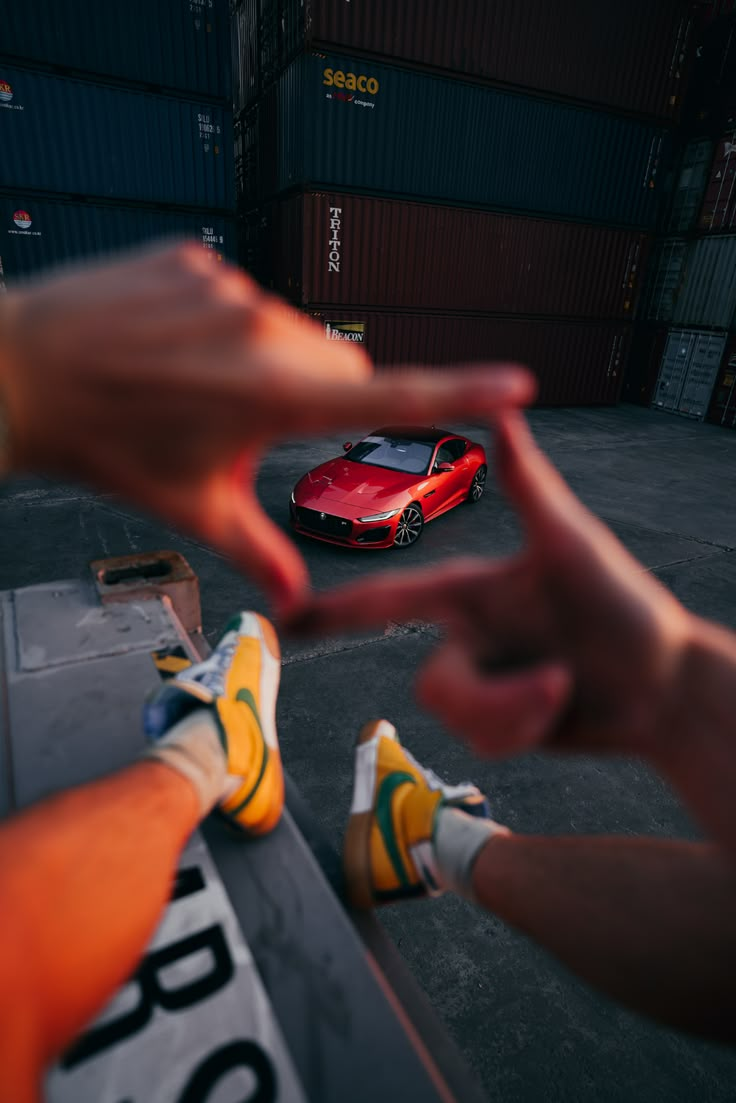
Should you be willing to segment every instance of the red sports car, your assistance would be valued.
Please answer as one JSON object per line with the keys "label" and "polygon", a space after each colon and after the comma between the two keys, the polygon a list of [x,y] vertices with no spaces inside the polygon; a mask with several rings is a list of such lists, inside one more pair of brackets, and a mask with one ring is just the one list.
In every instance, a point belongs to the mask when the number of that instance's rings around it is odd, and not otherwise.
{"label": "red sports car", "polygon": [[292,491],[290,510],[291,524],[297,532],[332,543],[360,548],[408,547],[421,537],[424,524],[464,501],[477,502],[483,494],[487,472],[486,454],[482,446],[454,433],[439,429],[400,426],[380,428],[356,444],[344,444],[345,455],[325,462],[303,476]]}

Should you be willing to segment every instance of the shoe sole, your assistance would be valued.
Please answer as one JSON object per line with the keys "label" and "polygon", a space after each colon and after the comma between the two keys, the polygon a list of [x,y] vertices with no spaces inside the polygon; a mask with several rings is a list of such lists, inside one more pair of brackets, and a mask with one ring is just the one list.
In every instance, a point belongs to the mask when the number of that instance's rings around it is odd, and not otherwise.
{"label": "shoe sole", "polygon": [[397,738],[395,728],[387,720],[371,721],[363,727],[356,741],[354,780],[350,813],[343,846],[343,865],[348,901],[352,907],[362,910],[372,909],[376,902],[371,881],[370,862],[370,838],[376,792],[378,737]]}
{"label": "shoe sole", "polygon": [[278,752],[279,748],[276,724],[276,709],[281,671],[281,651],[275,630],[267,619],[255,613],[247,613],[244,621],[253,621],[253,630],[243,633],[260,639],[263,645],[262,652],[262,665],[259,689],[259,711],[261,718],[264,738],[269,748]]}
{"label": "shoe sole", "polygon": [[[260,640],[261,646],[261,666],[257,700],[262,732],[270,757],[275,756],[280,760],[280,754],[276,724],[276,709],[281,671],[281,653],[277,635],[270,621],[256,613],[250,612],[242,614],[239,635]],[[265,829],[259,824],[246,825],[242,823],[234,816],[221,808],[218,810],[222,818],[240,835],[256,836],[271,831],[276,824],[270,825]]]}

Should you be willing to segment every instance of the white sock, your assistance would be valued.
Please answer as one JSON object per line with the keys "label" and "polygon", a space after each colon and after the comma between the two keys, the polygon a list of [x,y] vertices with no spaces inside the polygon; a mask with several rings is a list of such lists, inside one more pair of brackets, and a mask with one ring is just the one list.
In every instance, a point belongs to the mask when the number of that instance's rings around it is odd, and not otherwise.
{"label": "white sock", "polygon": [[444,807],[439,810],[433,841],[437,865],[444,888],[476,903],[472,885],[472,872],[475,861],[488,839],[497,834],[511,834],[510,829],[491,820],[474,817],[456,808]]}
{"label": "white sock", "polygon": [[227,761],[218,733],[215,720],[208,709],[198,709],[188,715],[148,748],[145,757],[154,759],[177,771],[191,782],[199,796],[202,818],[226,795],[227,783]]}

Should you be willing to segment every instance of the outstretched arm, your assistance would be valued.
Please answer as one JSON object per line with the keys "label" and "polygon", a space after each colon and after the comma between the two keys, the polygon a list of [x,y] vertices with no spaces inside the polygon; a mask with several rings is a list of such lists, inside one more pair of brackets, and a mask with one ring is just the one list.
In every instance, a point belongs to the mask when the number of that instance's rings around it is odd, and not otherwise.
{"label": "outstretched arm", "polygon": [[723,1041],[736,1042],[736,993],[732,979],[736,973],[736,871],[716,846],[645,838],[599,837],[543,837],[501,834],[492,836],[479,855],[473,870],[473,887],[478,902],[547,949],[576,974],[610,996],[669,1025]]}

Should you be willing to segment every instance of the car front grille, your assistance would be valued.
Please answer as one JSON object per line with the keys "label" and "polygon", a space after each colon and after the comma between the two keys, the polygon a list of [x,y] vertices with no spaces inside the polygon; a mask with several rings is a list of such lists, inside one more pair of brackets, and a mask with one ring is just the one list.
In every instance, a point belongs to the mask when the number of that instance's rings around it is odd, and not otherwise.
{"label": "car front grille", "polygon": [[352,522],[344,518],[297,506],[296,513],[297,522],[304,528],[317,533],[331,536],[336,538],[349,539],[352,533]]}

